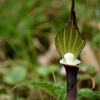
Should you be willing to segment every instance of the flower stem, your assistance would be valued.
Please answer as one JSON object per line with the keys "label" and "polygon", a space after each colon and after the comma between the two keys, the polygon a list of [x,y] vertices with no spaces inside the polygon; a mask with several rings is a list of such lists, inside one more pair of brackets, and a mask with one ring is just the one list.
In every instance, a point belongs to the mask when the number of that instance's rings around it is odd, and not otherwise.
{"label": "flower stem", "polygon": [[67,85],[67,100],[76,100],[77,96],[77,83],[76,80],[77,82],[77,77],[78,67],[76,66],[64,65],[66,71]]}

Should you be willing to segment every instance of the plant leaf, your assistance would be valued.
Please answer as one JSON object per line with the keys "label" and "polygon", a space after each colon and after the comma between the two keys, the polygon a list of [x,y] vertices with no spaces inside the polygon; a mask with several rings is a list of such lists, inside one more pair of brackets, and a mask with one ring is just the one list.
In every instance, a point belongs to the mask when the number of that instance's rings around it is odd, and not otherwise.
{"label": "plant leaf", "polygon": [[[28,81],[17,84],[12,90],[14,90],[14,89],[19,87],[22,86],[27,86],[32,85],[33,86],[37,86],[45,90],[57,98],[57,100],[67,100],[62,98],[66,97],[67,93],[66,95],[66,87],[65,89],[66,85],[64,82],[64,84],[60,84],[60,85],[54,83],[44,82],[37,81],[31,80],[33,81]],[[82,98],[83,97],[95,100],[98,99],[100,99],[100,92],[98,91],[93,91],[87,88],[83,88],[83,89],[78,90],[78,99],[79,97]]]}
{"label": "plant leaf", "polygon": [[99,100],[100,98],[100,91],[93,91],[87,88],[83,88],[85,89],[80,89],[78,92],[78,96],[83,97],[89,98],[94,100],[98,99]]}
{"label": "plant leaf", "polygon": [[79,31],[78,27],[76,23],[76,18],[74,10],[74,0],[73,0],[72,4],[71,13],[70,19],[66,26],[59,32],[61,33],[58,33],[55,39],[55,42],[57,49],[61,56],[63,58],[65,54],[69,52],[74,54],[75,58],[77,58],[79,54],[85,45],[85,41],[82,37]]}
{"label": "plant leaf", "polygon": [[32,81],[25,81],[27,82],[23,82],[16,85],[12,90],[12,91],[16,88],[20,87],[21,86],[30,86],[28,85],[36,86],[40,87],[48,92],[58,99],[61,100],[62,97],[63,99],[63,96],[66,92],[66,88],[64,86],[52,83],[46,82]]}
{"label": "plant leaf", "polygon": [[8,84],[14,84],[21,81],[25,79],[27,75],[27,69],[25,67],[18,65],[16,66],[14,66],[10,67],[3,77],[4,82],[6,82]]}

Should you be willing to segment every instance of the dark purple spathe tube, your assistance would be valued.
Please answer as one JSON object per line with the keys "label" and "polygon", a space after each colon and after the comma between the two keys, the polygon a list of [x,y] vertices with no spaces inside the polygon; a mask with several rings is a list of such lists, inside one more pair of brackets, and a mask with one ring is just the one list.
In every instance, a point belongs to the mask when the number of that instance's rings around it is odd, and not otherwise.
{"label": "dark purple spathe tube", "polygon": [[63,65],[66,71],[67,85],[67,100],[77,100],[77,73],[79,68],[76,66],[67,65]]}

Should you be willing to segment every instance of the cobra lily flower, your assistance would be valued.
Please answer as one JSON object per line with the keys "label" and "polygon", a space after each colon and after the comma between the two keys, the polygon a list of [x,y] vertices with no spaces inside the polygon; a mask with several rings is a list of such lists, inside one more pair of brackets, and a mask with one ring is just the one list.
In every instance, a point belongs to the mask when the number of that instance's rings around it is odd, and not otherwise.
{"label": "cobra lily flower", "polygon": [[60,65],[61,64],[65,67],[67,80],[67,94],[68,92],[67,97],[68,99],[66,100],[76,100],[77,96],[77,86],[76,82],[78,69],[78,66],[77,66],[81,61],[77,59],[81,51],[85,45],[86,43],[84,39],[82,37],[79,31],[78,27],[76,23],[76,17],[74,9],[74,0],[72,0],[71,13],[70,18],[67,24],[57,35],[55,39],[55,41],[56,47],[59,53],[62,58],[60,61]]}

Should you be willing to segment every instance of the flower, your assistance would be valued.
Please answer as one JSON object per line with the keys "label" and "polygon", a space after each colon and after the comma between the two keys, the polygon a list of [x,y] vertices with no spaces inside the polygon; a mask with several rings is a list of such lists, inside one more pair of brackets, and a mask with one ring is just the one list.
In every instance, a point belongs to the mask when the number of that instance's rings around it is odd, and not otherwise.
{"label": "flower", "polygon": [[81,61],[77,59],[74,58],[74,54],[70,53],[66,53],[64,56],[64,58],[60,60],[60,64],[69,65],[74,65],[72,66],[77,65],[80,63],[81,63]]}

